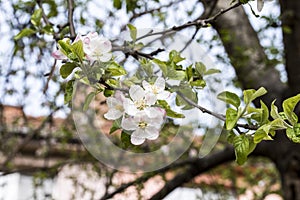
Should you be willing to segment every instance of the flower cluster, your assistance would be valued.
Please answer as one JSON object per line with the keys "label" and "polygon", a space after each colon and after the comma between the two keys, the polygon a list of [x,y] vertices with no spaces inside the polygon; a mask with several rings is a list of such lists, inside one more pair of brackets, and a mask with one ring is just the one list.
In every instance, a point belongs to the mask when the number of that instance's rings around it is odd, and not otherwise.
{"label": "flower cluster", "polygon": [[[80,41],[82,42],[84,54],[85,54],[85,58],[92,63],[96,60],[98,60],[102,62],[107,62],[112,58],[111,49],[112,51],[112,46],[110,41],[102,36],[98,35],[99,34],[95,32],[91,32],[86,35],[80,35],[79,33],[71,45],[76,43]],[[59,44],[58,46],[58,50],[57,50],[51,54],[55,59],[62,60],[67,59],[67,53]],[[70,39],[64,37],[63,42],[68,43],[70,42]]]}
{"label": "flower cluster", "polygon": [[166,112],[163,108],[157,106],[157,100],[164,100],[170,96],[170,92],[165,90],[165,81],[163,77],[158,77],[153,85],[144,80],[142,83],[142,87],[138,85],[132,85],[129,90],[129,98],[125,97],[123,93],[119,92],[120,91],[116,92],[114,97],[108,97],[107,102],[109,110],[104,116],[107,120],[116,120],[122,117],[121,128],[128,131],[133,131],[131,135],[131,143],[135,145],[139,145],[143,143],[146,139],[152,140],[156,139],[159,135],[159,131],[161,128]]}

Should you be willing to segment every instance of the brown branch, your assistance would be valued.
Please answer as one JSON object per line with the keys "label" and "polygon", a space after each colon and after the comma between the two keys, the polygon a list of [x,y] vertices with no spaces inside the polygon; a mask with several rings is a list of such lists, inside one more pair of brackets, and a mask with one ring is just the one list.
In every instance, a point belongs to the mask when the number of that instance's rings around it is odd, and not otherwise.
{"label": "brown branch", "polygon": [[73,19],[74,5],[74,1],[72,0],[68,0],[68,20],[70,28],[70,37],[71,39],[75,39],[76,35],[74,23]]}
{"label": "brown branch", "polygon": [[192,26],[196,26],[196,28],[206,27],[222,15],[229,11],[242,5],[240,2],[238,2],[229,7],[225,9],[222,9],[217,13],[213,16],[207,19],[199,19],[192,21],[190,21],[184,24],[179,26],[175,26],[169,29],[163,31],[155,32],[150,32],[136,39],[136,41],[137,41],[150,36],[159,35],[171,34],[175,32],[179,31]]}
{"label": "brown branch", "polygon": [[196,176],[213,168],[220,165],[233,160],[235,159],[235,156],[233,147],[228,147],[223,150],[206,157],[197,159],[194,163],[187,168],[184,172],[177,175],[171,180],[167,182],[166,183],[164,187],[158,192],[149,199],[153,200],[158,200],[162,199],[176,188],[190,181]]}
{"label": "brown branch", "polygon": [[51,71],[47,74],[45,76],[47,75],[48,76],[47,81],[43,90],[44,95],[48,89],[49,83],[52,77],[55,70],[57,60],[55,59],[54,58],[54,62],[51,68]]}

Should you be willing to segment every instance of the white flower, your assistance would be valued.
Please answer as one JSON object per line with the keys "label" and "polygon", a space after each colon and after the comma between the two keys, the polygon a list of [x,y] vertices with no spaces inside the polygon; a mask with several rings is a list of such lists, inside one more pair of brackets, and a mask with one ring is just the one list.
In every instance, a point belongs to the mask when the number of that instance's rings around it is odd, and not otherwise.
{"label": "white flower", "polygon": [[155,116],[156,114],[157,113],[153,113],[153,108],[149,107],[155,104],[157,99],[156,96],[150,93],[146,93],[143,88],[137,85],[132,85],[129,90],[129,94],[131,98],[132,99],[128,99],[128,98],[124,100],[124,104],[125,112],[128,114],[133,116],[137,114],[138,112],[143,110],[144,111],[148,114],[149,117]]}
{"label": "white flower", "polygon": [[117,91],[115,94],[115,97],[108,97],[106,101],[109,109],[107,113],[105,114],[104,115],[105,118],[109,120],[115,120],[119,118],[124,115],[124,110],[123,103],[125,98],[122,92]]}
{"label": "white flower", "polygon": [[151,93],[155,95],[157,99],[162,100],[164,100],[170,96],[170,92],[166,91],[165,88],[165,79],[161,77],[158,77],[153,85],[144,80],[142,83],[143,87],[147,93],[148,92]]}
{"label": "white flower", "polygon": [[[81,40],[83,44],[83,49],[87,60],[93,62],[96,60],[98,60],[102,62],[107,62],[112,58],[112,54],[111,51],[112,47],[111,43],[108,39],[98,35],[99,34],[95,32],[91,32],[86,35],[84,35],[78,34],[72,44]],[[53,52],[52,55],[54,58],[60,60],[67,59],[67,57],[61,50],[61,48],[58,44],[58,50]],[[65,41],[70,40],[69,38],[64,38],[63,40]]]}
{"label": "white flower", "polygon": [[[159,131],[163,122],[163,115],[158,115],[154,118],[150,118],[146,113],[147,112],[139,111],[135,116],[128,118],[123,118],[121,125],[122,128],[126,130],[134,130],[131,135],[131,143],[135,145],[139,145],[143,143],[146,139],[152,140],[157,139],[159,135]],[[158,112],[162,112],[159,110],[155,111]]]}
{"label": "white flower", "polygon": [[89,33],[87,36],[83,37],[82,42],[83,40],[83,47],[84,51],[86,54],[86,58],[92,62],[96,60],[101,60],[99,61],[105,62],[109,61],[112,57],[111,51],[112,47],[111,43],[108,39],[98,35],[97,33]]}

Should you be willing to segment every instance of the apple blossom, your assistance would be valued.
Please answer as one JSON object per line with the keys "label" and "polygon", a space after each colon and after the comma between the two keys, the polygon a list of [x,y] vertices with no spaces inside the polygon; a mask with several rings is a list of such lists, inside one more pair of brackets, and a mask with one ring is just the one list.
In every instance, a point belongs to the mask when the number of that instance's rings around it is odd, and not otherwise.
{"label": "apple blossom", "polygon": [[142,83],[143,87],[147,93],[148,92],[149,92],[155,95],[157,99],[162,100],[164,100],[170,96],[170,92],[166,91],[165,88],[165,79],[161,77],[158,77],[153,85],[144,80]]}
{"label": "apple blossom", "polygon": [[[110,41],[102,36],[98,35],[99,34],[95,32],[91,32],[86,35],[84,35],[78,34],[75,39],[71,45],[79,41],[82,41],[83,45],[83,50],[85,54],[86,59],[92,62],[98,60],[102,62],[107,62],[112,58],[112,54],[111,52],[112,46]],[[54,51],[52,55],[55,59],[60,60],[67,59],[67,56],[59,44],[58,46],[58,50]],[[71,40],[68,38],[64,38],[62,41],[67,42]]]}
{"label": "apple blossom", "polygon": [[152,112],[153,110],[149,107],[155,104],[157,100],[156,96],[150,93],[146,93],[144,89],[141,86],[137,85],[132,85],[129,90],[129,94],[131,98],[131,99],[128,98],[124,100],[124,104],[125,112],[130,115],[136,115],[139,111],[144,110],[151,118],[151,115],[156,114]]}
{"label": "apple blossom", "polygon": [[105,118],[109,120],[115,120],[119,118],[124,115],[124,110],[123,103],[125,98],[122,92],[117,91],[115,95],[115,97],[108,97],[106,101],[109,109],[107,113],[105,114],[104,115]]}
{"label": "apple blossom", "polygon": [[83,47],[84,51],[86,54],[86,58],[92,62],[96,61],[94,60],[99,60],[103,62],[105,62],[109,61],[112,57],[111,51],[112,47],[111,43],[108,39],[98,35],[97,33],[91,33],[84,37],[83,40]]}
{"label": "apple blossom", "polygon": [[[132,134],[131,135],[131,143],[135,145],[139,145],[143,143],[146,139],[153,140],[158,138],[160,129],[163,122],[163,114],[157,116],[153,118],[149,117],[144,111],[141,111],[132,117],[127,118],[123,118],[121,125],[122,128],[126,130],[133,130]],[[156,112],[160,113],[161,112],[158,107]]]}

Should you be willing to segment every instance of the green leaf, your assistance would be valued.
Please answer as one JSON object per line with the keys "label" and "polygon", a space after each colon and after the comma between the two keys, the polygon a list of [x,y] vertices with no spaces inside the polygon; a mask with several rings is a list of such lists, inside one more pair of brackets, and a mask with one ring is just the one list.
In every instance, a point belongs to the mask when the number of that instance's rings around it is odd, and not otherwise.
{"label": "green leaf", "polygon": [[271,129],[271,125],[267,124],[269,125],[264,125],[262,126],[255,132],[253,140],[254,140],[254,144],[255,142],[256,144],[262,141],[263,140],[272,140],[272,139],[269,135],[269,133]]}
{"label": "green leaf", "polygon": [[203,88],[206,86],[206,82],[207,81],[203,80],[198,79],[200,80],[193,81],[190,83],[192,87],[193,86],[199,88]]}
{"label": "green leaf", "polygon": [[83,60],[84,56],[83,44],[81,40],[80,40],[76,42],[71,45],[71,49],[73,53],[77,56],[77,58],[81,61]]}
{"label": "green leaf", "polygon": [[267,106],[265,105],[263,101],[260,101],[262,112],[261,116],[261,120],[260,123],[263,124],[267,123],[269,120],[268,121],[269,117],[269,110]]}
{"label": "green leaf", "polygon": [[284,129],[288,128],[284,122],[281,118],[278,118],[276,119],[271,122],[270,123],[271,127],[274,129]]}
{"label": "green leaf", "polygon": [[130,146],[131,146],[130,135],[127,133],[123,131],[122,130],[121,137],[122,146],[125,150],[126,149]]}
{"label": "green leaf", "polygon": [[283,110],[289,122],[293,125],[297,123],[298,122],[298,118],[296,114],[293,112],[296,106],[300,100],[300,94],[297,95],[293,97],[287,98],[289,99],[284,100],[283,105]]}
{"label": "green leaf", "polygon": [[298,123],[292,128],[288,128],[286,129],[286,133],[287,137],[291,139],[292,141],[296,143],[300,143],[300,123]]}
{"label": "green leaf", "polygon": [[244,164],[246,161],[249,154],[250,147],[250,143],[248,137],[244,135],[239,135],[241,136],[236,136],[233,141],[233,143],[235,150],[236,158],[236,162],[240,165]]}
{"label": "green leaf", "polygon": [[[193,89],[187,84],[183,83],[181,83],[181,85],[174,87],[173,87],[175,92],[179,92],[183,95],[188,99],[194,102],[195,103],[199,102],[198,101],[197,95]],[[177,94],[176,97],[176,105],[179,106],[184,106],[180,109],[186,110],[193,109],[194,107],[185,101],[182,97]]]}
{"label": "green leaf", "polygon": [[202,76],[204,76],[204,75],[206,71],[206,66],[201,62],[196,62],[195,64],[195,68],[197,73]]}
{"label": "green leaf", "polygon": [[183,114],[179,113],[176,112],[171,109],[168,103],[164,100],[158,100],[158,104],[164,108],[166,112],[167,116],[174,118],[185,118],[185,116]]}
{"label": "green leaf", "polygon": [[212,69],[208,69],[204,74],[205,75],[209,75],[217,73],[218,73],[222,72],[218,69],[216,69],[210,68]]}
{"label": "green leaf", "polygon": [[35,10],[31,17],[31,23],[36,27],[38,27],[40,25],[42,16],[42,9],[38,9],[36,10]]}
{"label": "green leaf", "polygon": [[83,111],[87,111],[91,102],[94,98],[96,95],[96,93],[94,92],[90,92],[85,99],[84,106],[83,107]]}
{"label": "green leaf", "polygon": [[137,37],[137,30],[135,26],[131,24],[127,24],[128,29],[129,28],[131,39],[132,37],[133,42],[135,42]]}
{"label": "green leaf", "polygon": [[228,108],[226,112],[226,129],[228,130],[232,130],[235,126],[239,118],[238,113],[237,111],[231,108]]}
{"label": "green leaf", "polygon": [[180,70],[176,70],[172,67],[167,65],[167,63],[159,60],[160,59],[153,59],[153,62],[159,66],[162,71],[162,72],[165,78],[166,77],[170,79],[177,80],[182,80],[186,77],[186,73],[185,72]]}
{"label": "green leaf", "polygon": [[122,128],[121,125],[121,120],[123,119],[120,118],[115,120],[114,120],[111,128],[110,129],[109,135],[110,134],[111,134],[118,130]]}
{"label": "green leaf", "polygon": [[245,104],[249,104],[254,100],[259,97],[267,93],[267,90],[263,87],[262,87],[257,90],[257,91],[253,89],[244,90],[243,95],[244,93],[244,100]]}
{"label": "green leaf", "polygon": [[75,82],[75,80],[70,80],[66,83],[65,87],[64,102],[66,104],[68,104],[72,99],[73,98],[74,86],[73,86]]}
{"label": "green leaf", "polygon": [[239,107],[241,102],[239,97],[234,93],[227,91],[223,91],[225,92],[220,92],[222,93],[218,94],[217,98],[220,100],[232,105],[236,107],[237,108]]}
{"label": "green leaf", "polygon": [[58,43],[60,51],[65,55],[69,57],[69,56],[72,52],[72,48],[70,43],[70,39],[65,39],[67,40],[59,40]]}
{"label": "green leaf", "polygon": [[120,0],[113,0],[113,5],[115,8],[119,10],[120,8],[121,10],[122,5],[122,1]]}
{"label": "green leaf", "polygon": [[270,114],[273,119],[281,118],[280,114],[279,116],[277,105],[276,107],[275,102],[277,100],[274,100],[271,105],[271,110]]}
{"label": "green leaf", "polygon": [[60,75],[63,76],[61,77],[65,79],[66,78],[70,75],[77,66],[75,63],[72,63],[68,62],[64,64],[63,64],[60,69]]}
{"label": "green leaf", "polygon": [[24,37],[27,37],[36,33],[37,31],[30,28],[26,28],[22,30],[15,36],[14,35],[14,40],[18,40]]}
{"label": "green leaf", "polygon": [[112,76],[119,76],[126,75],[127,73],[125,69],[115,62],[112,62],[112,63],[108,65],[107,70],[111,75]]}
{"label": "green leaf", "polygon": [[173,50],[169,53],[169,57],[170,61],[175,63],[176,64],[181,61],[185,60],[185,58],[181,57],[180,53],[175,50]]}

